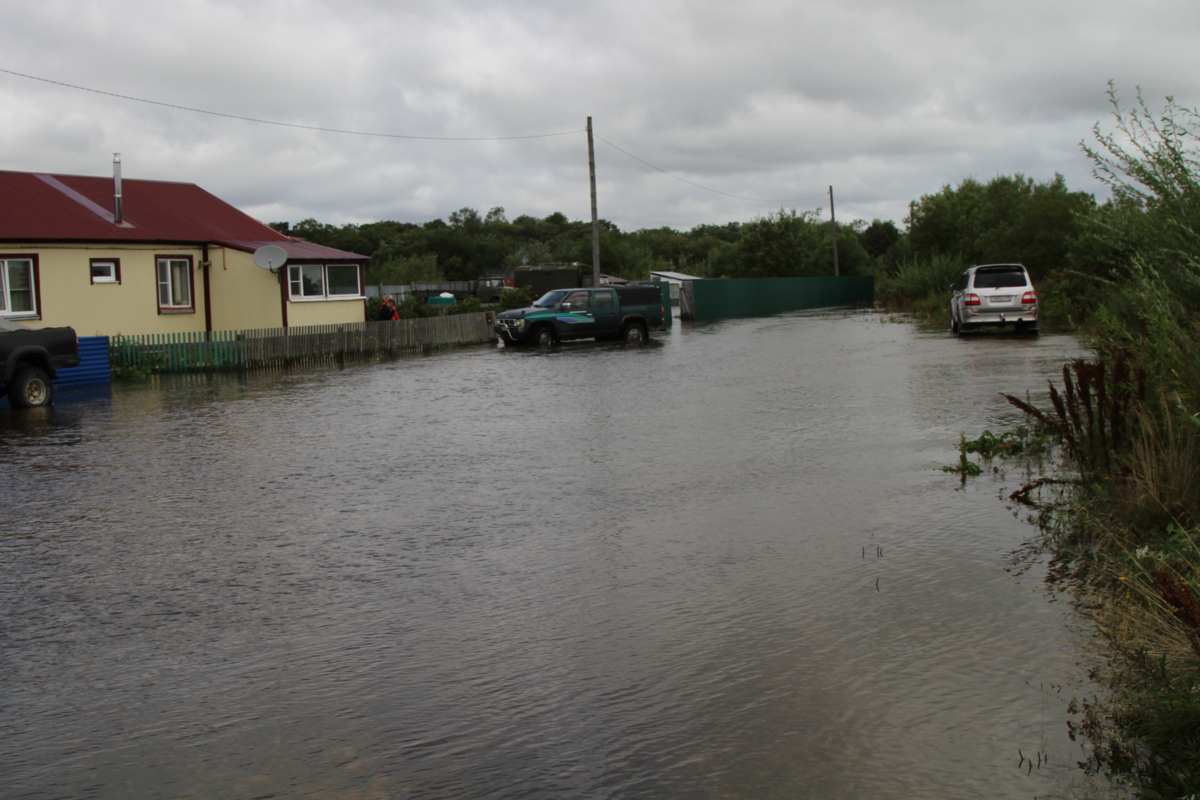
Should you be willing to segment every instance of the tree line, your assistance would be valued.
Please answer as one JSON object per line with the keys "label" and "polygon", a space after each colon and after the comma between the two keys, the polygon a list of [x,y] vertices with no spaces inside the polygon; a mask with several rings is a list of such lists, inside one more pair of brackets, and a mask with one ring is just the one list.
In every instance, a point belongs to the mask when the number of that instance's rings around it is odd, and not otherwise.
{"label": "tree line", "polygon": [[[1069,190],[1060,174],[1043,182],[1018,174],[998,176],[984,183],[972,178],[912,201],[902,227],[889,220],[857,221],[837,225],[838,264],[841,275],[877,275],[881,290],[903,304],[953,280],[937,271],[957,273],[973,263],[1014,262],[1026,264],[1036,281],[1095,255],[1078,246],[1083,220],[1103,211],[1090,194]],[[336,226],[309,218],[297,223],[273,222],[272,228],[309,241],[369,256],[368,283],[405,284],[416,281],[469,280],[525,264],[591,261],[591,224],[556,212],[542,218],[522,214],[509,221],[504,207],[495,207],[484,213],[466,206],[444,218],[421,223],[388,221]],[[708,278],[816,276],[833,274],[830,223],[819,210],[778,209],[744,222],[698,225],[686,231],[665,227],[623,231],[610,221],[600,221],[600,257],[602,272],[633,280],[646,279],[651,270],[670,270]],[[924,277],[930,285],[923,290],[917,277]]]}

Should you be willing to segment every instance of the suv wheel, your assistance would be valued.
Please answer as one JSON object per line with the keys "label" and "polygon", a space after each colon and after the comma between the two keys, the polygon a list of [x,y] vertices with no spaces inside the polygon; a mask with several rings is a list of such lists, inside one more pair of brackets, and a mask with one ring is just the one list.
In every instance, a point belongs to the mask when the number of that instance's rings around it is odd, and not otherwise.
{"label": "suv wheel", "polygon": [[622,338],[627,342],[644,342],[647,337],[646,328],[639,323],[631,323],[625,327],[622,333]]}
{"label": "suv wheel", "polygon": [[48,374],[39,367],[27,367],[19,370],[9,383],[7,395],[11,406],[15,408],[31,408],[49,405],[53,395],[53,388]]}

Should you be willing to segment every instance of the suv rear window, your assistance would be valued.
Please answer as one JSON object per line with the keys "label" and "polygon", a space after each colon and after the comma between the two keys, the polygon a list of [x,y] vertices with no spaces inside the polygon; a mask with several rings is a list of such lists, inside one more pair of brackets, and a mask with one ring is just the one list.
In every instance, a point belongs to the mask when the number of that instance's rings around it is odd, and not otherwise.
{"label": "suv rear window", "polygon": [[1027,285],[1026,273],[1019,269],[1008,269],[1004,270],[980,270],[975,273],[974,280],[974,287],[979,289],[990,288],[1006,288],[1023,287]]}

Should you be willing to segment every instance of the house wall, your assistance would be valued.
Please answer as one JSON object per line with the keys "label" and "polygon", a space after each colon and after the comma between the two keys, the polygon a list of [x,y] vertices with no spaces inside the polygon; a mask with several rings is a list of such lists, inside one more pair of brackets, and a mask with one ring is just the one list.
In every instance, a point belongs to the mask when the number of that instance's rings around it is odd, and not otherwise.
{"label": "house wall", "polygon": [[[0,245],[5,254],[31,253],[38,256],[40,320],[18,320],[23,324],[34,328],[72,326],[80,336],[127,334],[169,333],[204,330],[205,324],[202,276],[197,268],[202,258],[201,249],[197,247],[168,245],[72,245],[49,244],[21,247]],[[193,299],[196,310],[178,313],[159,314],[156,255],[190,256],[194,266]],[[120,283],[91,283],[91,259],[120,259]]]}
{"label": "house wall", "polygon": [[306,325],[323,325],[350,322],[365,322],[365,304],[363,298],[353,300],[321,301],[293,301],[289,303],[288,314],[288,327]]}
{"label": "house wall", "polygon": [[[203,247],[158,244],[80,245],[61,244],[9,245],[0,243],[0,253],[10,256],[31,255],[38,257],[40,319],[17,319],[20,323],[33,328],[72,326],[80,336],[137,335],[206,331]],[[282,327],[283,321],[279,275],[255,266],[252,254],[212,245],[208,249],[212,330],[238,330]],[[187,256],[192,259],[194,312],[159,313],[156,255]],[[363,299],[330,301],[288,301],[288,325],[318,325],[365,321]],[[117,259],[120,263],[120,283],[91,283],[91,259]]]}
{"label": "house wall", "polygon": [[238,330],[283,327],[280,276],[255,265],[251,253],[214,246],[209,248],[209,258],[212,263],[210,274],[213,330]]}

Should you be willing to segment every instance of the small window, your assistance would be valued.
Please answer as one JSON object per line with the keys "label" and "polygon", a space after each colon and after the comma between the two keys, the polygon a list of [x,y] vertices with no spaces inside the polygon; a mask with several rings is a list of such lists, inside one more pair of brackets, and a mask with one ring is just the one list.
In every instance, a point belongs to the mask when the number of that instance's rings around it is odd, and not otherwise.
{"label": "small window", "polygon": [[608,291],[603,291],[595,293],[595,304],[597,309],[610,309],[615,307],[614,296],[612,292]]}
{"label": "small window", "polygon": [[160,312],[187,312],[194,311],[192,288],[192,260],[190,256],[162,256],[157,258],[158,303]]}
{"label": "small window", "polygon": [[361,296],[360,271],[358,265],[329,265],[314,264],[310,265],[289,265],[289,289],[291,297],[297,299],[336,299]]}
{"label": "small window", "polygon": [[289,267],[290,283],[290,292],[293,297],[306,298],[316,298],[325,296],[324,285],[324,268],[320,265],[294,265]]}
{"label": "small window", "polygon": [[35,271],[33,259],[29,258],[0,259],[0,315],[9,316],[33,316],[37,314],[35,284]]}
{"label": "small window", "polygon": [[91,259],[90,265],[91,279],[91,284],[112,283],[120,283],[120,264],[118,259]]}

